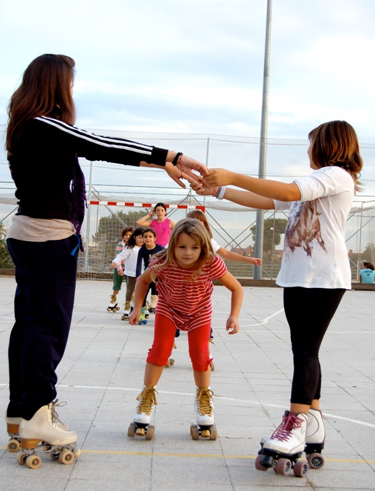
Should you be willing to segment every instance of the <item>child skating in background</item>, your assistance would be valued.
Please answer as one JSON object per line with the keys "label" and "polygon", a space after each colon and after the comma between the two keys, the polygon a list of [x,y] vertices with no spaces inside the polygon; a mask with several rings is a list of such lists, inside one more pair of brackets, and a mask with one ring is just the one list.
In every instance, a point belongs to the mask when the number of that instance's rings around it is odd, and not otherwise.
{"label": "child skating in background", "polygon": [[[156,240],[157,238],[155,230],[150,227],[148,227],[143,230],[143,239],[144,243],[139,251],[138,256],[136,270],[136,278],[138,278],[148,267],[151,260],[153,256],[165,248],[159,244],[156,244]],[[145,318],[147,319],[149,315],[149,311],[154,312],[157,304],[157,293],[156,286],[155,282],[151,282],[148,289],[146,294],[144,300],[142,307],[146,308],[145,312]],[[146,302],[149,291],[151,291],[151,303],[148,311]]]}
{"label": "child skating in background", "polygon": [[[363,165],[356,133],[351,125],[344,121],[332,121],[320,125],[308,134],[310,145],[307,152],[312,173],[306,177],[300,177],[290,184],[242,175],[223,169],[210,169],[210,173],[204,180],[206,187],[203,191],[197,189],[197,194],[210,195],[256,209],[290,210],[285,235],[283,260],[277,280],[278,285],[284,287],[284,310],[290,329],[294,368],[289,411],[285,411],[281,423],[271,436],[263,439],[263,454],[256,459],[256,468],[263,471],[276,464],[275,469],[282,474],[286,469],[283,465],[292,460],[295,472],[302,474],[303,461],[294,462],[305,450],[310,467],[320,468],[325,462],[320,453],[324,446],[325,436],[324,424],[320,407],[322,373],[319,358],[319,350],[325,334],[346,290],[351,288],[351,273],[345,241],[345,228],[355,192],[358,188],[358,178]],[[244,188],[244,191],[225,187],[228,185]]]}
{"label": "child skating in background", "polygon": [[[126,282],[126,276],[122,276],[118,274],[117,268],[114,269],[113,286],[113,292],[110,298],[110,302],[106,310],[114,312],[120,310],[117,300],[117,296],[121,288],[124,278]],[[123,240],[117,244],[116,249],[116,255],[122,252],[126,246],[130,237],[134,231],[134,227],[125,227],[122,231],[121,235]],[[121,265],[123,271],[125,267],[125,262],[122,260]]]}
{"label": "child skating in background", "polygon": [[[116,268],[119,275],[122,276],[126,275],[127,279],[127,285],[124,311],[121,320],[128,320],[131,309],[131,300],[134,292],[136,279],[136,269],[138,253],[143,243],[143,228],[136,228],[131,236],[125,249],[115,257],[110,267],[111,269]],[[121,264],[125,259],[125,270],[122,269]]]}
{"label": "child skating in background", "polygon": [[[189,353],[192,363],[196,388],[196,393],[194,406],[196,414],[197,424],[203,432],[202,436],[210,437],[210,430],[214,423],[213,393],[210,388],[211,365],[212,361],[208,347],[210,332],[212,311],[211,298],[213,290],[213,279],[216,279],[232,292],[230,314],[226,323],[226,329],[230,335],[237,333],[239,328],[238,319],[242,303],[243,293],[241,285],[227,270],[222,260],[214,255],[209,235],[202,223],[195,219],[185,219],[178,222],[172,232],[168,248],[157,255],[151,262],[148,269],[139,277],[136,288],[134,310],[130,318],[130,324],[137,324],[141,314],[141,306],[149,283],[157,279],[158,303],[155,315],[154,340],[146,361],[144,386],[139,396],[134,421],[130,426],[128,436],[134,436],[134,432],[143,433],[147,431],[156,402],[156,388],[173,346],[176,328],[188,331]],[[216,432],[214,428],[211,438],[215,438]],[[196,429],[192,430],[193,439],[196,435]]]}

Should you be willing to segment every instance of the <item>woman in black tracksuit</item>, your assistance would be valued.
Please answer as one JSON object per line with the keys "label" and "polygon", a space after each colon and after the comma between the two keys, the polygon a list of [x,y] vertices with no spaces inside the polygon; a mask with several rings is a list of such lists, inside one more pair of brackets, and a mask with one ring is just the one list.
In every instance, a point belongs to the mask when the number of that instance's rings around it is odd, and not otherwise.
{"label": "woman in black tracksuit", "polygon": [[[22,424],[19,432],[46,440],[55,438],[48,434],[35,434],[32,426],[28,425],[39,411],[49,413],[45,419],[54,422],[56,417],[52,402],[56,397],[56,368],[63,356],[70,328],[74,300],[77,266],[77,253],[80,242],[79,234],[84,215],[85,195],[84,177],[77,158],[84,157],[89,160],[102,160],[126,165],[164,168],[173,180],[182,185],[180,178],[192,179],[191,168],[203,174],[207,172],[204,165],[180,153],[122,139],[95,135],[74,127],[75,109],[72,94],[75,62],[72,58],[62,55],[45,54],[35,59],[25,71],[21,85],[12,96],[9,106],[9,119],[6,144],[10,170],[15,184],[19,208],[7,235],[7,244],[16,267],[15,323],[10,336],[9,351],[10,398],[6,416],[8,424]],[[53,429],[56,438],[67,428],[60,425]],[[72,441],[74,432],[68,432]]]}

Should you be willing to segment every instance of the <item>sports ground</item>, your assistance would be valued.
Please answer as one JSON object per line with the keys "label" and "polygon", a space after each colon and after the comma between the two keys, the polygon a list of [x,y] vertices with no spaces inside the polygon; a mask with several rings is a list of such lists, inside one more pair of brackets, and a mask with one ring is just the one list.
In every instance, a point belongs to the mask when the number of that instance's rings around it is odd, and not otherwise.
{"label": "sports ground", "polygon": [[[214,345],[212,349],[215,365],[211,386],[215,394],[215,418],[219,436],[216,441],[206,440],[192,441],[189,429],[194,420],[194,383],[184,333],[177,340],[177,348],[174,352],[175,365],[165,370],[158,387],[158,404],[154,413],[155,435],[152,441],[127,437],[127,430],[135,409],[136,398],[142,387],[145,358],[152,341],[153,321],[152,315],[147,325],[133,326],[120,320],[119,313],[114,314],[106,312],[111,286],[110,281],[78,281],[72,328],[66,353],[58,369],[59,382],[58,399],[68,403],[58,410],[62,420],[78,433],[78,442],[83,455],[71,465],[63,465],[43,455],[41,468],[33,470],[16,462],[15,454],[6,450],[8,438],[4,422],[0,429],[0,489],[5,490],[86,490],[178,491],[313,490],[375,490],[375,330],[374,313],[375,293],[371,291],[347,291],[323,343],[321,357],[323,375],[322,408],[326,421],[325,466],[318,470],[309,469],[305,478],[278,475],[271,470],[264,472],[257,471],[254,466],[261,436],[269,434],[280,422],[282,413],[288,407],[292,361],[288,329],[282,306],[282,289],[244,287],[245,297],[240,319],[240,333],[229,337],[225,331],[225,320],[229,309],[230,293],[223,287],[215,287],[213,298]],[[7,344],[13,321],[14,277],[0,277],[0,410],[3,415],[8,401]],[[309,313],[301,311],[301,328]],[[311,305],[312,311],[320,305]]]}

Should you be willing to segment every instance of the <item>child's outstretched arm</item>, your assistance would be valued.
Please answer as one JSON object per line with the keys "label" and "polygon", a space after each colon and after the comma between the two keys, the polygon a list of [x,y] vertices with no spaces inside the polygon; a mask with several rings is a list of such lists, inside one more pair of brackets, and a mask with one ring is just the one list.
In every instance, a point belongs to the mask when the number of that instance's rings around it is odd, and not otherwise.
{"label": "child's outstretched arm", "polygon": [[229,334],[234,334],[238,332],[239,328],[239,324],[238,319],[243,299],[243,289],[240,283],[235,279],[233,275],[227,271],[222,277],[218,279],[220,283],[232,292],[231,301],[231,311],[226,323],[226,329]]}
{"label": "child's outstretched arm", "polygon": [[139,276],[136,283],[134,304],[134,308],[129,318],[129,324],[135,325],[139,323],[143,301],[147,292],[149,283],[156,277],[148,268],[143,274]]}
{"label": "child's outstretched arm", "polygon": [[124,248],[119,254],[118,254],[112,262],[110,266],[110,269],[114,269],[116,267],[120,275],[123,276],[123,272],[121,266],[121,262],[127,258],[130,255],[131,249]]}
{"label": "child's outstretched arm", "polygon": [[263,263],[262,262],[261,259],[247,256],[243,256],[232,251],[228,251],[227,249],[221,247],[217,250],[216,254],[225,259],[241,262],[245,262],[249,264],[253,264],[259,266]]}

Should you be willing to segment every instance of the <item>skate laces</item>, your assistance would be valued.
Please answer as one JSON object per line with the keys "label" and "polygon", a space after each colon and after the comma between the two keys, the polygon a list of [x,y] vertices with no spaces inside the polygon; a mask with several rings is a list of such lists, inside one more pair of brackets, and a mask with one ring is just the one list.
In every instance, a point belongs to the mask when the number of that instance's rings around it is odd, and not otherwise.
{"label": "skate laces", "polygon": [[281,423],[271,436],[271,439],[275,439],[281,441],[287,441],[291,436],[292,430],[297,429],[301,427],[304,421],[295,414],[290,412],[286,412]]}
{"label": "skate laces", "polygon": [[205,415],[212,416],[213,414],[213,403],[212,398],[214,394],[210,389],[206,388],[198,388],[197,391],[197,405],[199,413],[203,416]]}
{"label": "skate laces", "polygon": [[55,408],[58,407],[62,407],[66,405],[66,401],[61,401],[60,404],[58,399],[55,399],[57,400],[51,402],[50,406],[52,423],[56,426],[65,428],[67,426],[59,419],[58,414]]}
{"label": "skate laces", "polygon": [[154,406],[157,405],[156,393],[157,393],[155,387],[150,387],[146,386],[135,400],[141,401],[137,408],[137,413],[139,414],[143,413],[150,416],[152,412]]}

